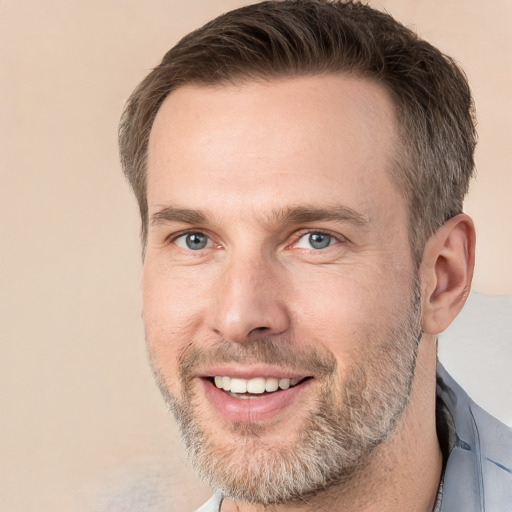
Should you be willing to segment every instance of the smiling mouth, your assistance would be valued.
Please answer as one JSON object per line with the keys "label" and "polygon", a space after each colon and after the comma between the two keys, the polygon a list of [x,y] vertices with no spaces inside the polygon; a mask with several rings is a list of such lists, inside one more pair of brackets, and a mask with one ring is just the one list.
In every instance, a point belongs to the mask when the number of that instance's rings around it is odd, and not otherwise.
{"label": "smiling mouth", "polygon": [[298,378],[269,378],[259,377],[248,379],[238,378],[227,376],[214,376],[209,379],[217,388],[224,391],[230,396],[243,399],[256,398],[259,396],[265,396],[292,388],[311,378],[312,377]]}

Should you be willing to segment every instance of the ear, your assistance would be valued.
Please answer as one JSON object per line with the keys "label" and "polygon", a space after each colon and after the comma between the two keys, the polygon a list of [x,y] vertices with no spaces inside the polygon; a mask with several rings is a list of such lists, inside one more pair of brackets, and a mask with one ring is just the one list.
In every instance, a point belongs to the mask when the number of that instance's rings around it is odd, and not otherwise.
{"label": "ear", "polygon": [[475,253],[475,231],[472,219],[465,214],[459,214],[449,220],[430,237],[425,246],[420,272],[423,293],[422,328],[425,333],[438,334],[447,328],[462,308],[469,294],[473,273]]}

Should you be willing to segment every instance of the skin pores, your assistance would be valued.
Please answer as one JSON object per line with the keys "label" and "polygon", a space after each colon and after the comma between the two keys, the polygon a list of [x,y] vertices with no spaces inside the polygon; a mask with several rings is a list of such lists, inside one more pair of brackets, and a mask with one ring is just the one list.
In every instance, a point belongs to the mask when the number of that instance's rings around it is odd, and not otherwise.
{"label": "skin pores", "polygon": [[[340,75],[207,87],[186,86],[171,93],[158,112],[149,141],[147,189],[150,221],[143,277],[143,312],[149,356],[158,382],[180,424],[193,460],[206,480],[238,500],[271,504],[290,501],[338,483],[368,462],[375,447],[388,441],[408,404],[420,331],[420,296],[408,243],[406,203],[389,176],[397,137],[392,105],[385,91],[371,82]],[[299,381],[288,389],[251,393],[236,391],[256,379],[259,387],[282,380]],[[235,390],[219,388],[223,378],[236,379]]]}

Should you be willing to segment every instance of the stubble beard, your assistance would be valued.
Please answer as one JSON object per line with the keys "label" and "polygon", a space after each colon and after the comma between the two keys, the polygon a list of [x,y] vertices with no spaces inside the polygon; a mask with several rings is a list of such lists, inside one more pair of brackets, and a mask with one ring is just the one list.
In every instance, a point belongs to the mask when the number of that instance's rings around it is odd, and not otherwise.
{"label": "stubble beard", "polygon": [[[335,486],[342,487],[361,471],[370,460],[375,448],[390,438],[408,404],[415,370],[418,347],[421,337],[420,284],[415,280],[411,302],[400,322],[391,329],[373,335],[369,345],[373,350],[361,354],[341,380],[337,376],[337,365],[333,355],[313,349],[301,353],[281,341],[266,338],[254,340],[246,345],[235,345],[225,341],[212,350],[207,352],[192,345],[181,355],[179,369],[182,386],[181,396],[172,393],[166,384],[161,371],[152,363],[155,378],[164,398],[177,422],[192,465],[203,482],[225,496],[238,501],[268,505],[301,502]],[[322,382],[322,391],[297,432],[283,432],[283,440],[294,440],[279,446],[265,440],[267,425],[255,423],[233,423],[230,431],[224,432],[224,443],[215,442],[208,433],[208,426],[196,409],[197,398],[192,385],[191,370],[197,363],[206,361],[250,363],[259,362],[276,364],[312,372]]]}

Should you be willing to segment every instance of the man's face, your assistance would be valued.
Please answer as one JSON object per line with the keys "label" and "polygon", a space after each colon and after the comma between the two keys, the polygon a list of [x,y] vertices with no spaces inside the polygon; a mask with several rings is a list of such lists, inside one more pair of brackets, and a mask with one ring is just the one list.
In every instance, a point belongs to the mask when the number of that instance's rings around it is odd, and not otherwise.
{"label": "man's face", "polygon": [[414,370],[419,327],[419,293],[408,244],[406,203],[389,176],[397,139],[392,103],[384,90],[372,82],[341,76],[322,76],[214,87],[184,87],[170,94],[157,115],[149,141],[147,189],[150,221],[143,279],[143,312],[150,360],[161,389],[178,420],[193,461],[207,482],[238,499],[263,503],[290,501],[341,481],[370,459],[373,449],[389,438],[406,406]]}

